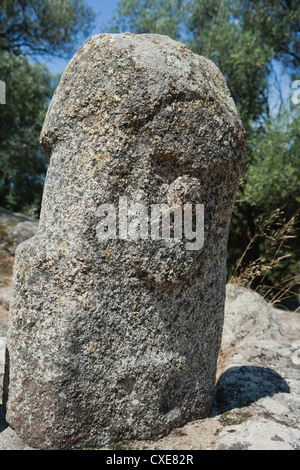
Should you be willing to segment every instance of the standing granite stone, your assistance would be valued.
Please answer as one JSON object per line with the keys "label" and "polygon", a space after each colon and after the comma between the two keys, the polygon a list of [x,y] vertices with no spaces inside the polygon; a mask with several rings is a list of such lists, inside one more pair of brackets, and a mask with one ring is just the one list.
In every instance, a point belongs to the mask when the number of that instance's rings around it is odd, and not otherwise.
{"label": "standing granite stone", "polygon": [[[192,53],[183,45],[163,35],[105,34],[91,37],[77,52],[64,73],[50,105],[41,136],[41,143],[50,156],[38,233],[16,249],[4,389],[7,421],[29,445],[40,448],[80,448],[97,447],[123,439],[159,437],[191,420],[207,416],[210,410],[215,383],[216,364],[221,340],[225,296],[226,252],[230,218],[244,154],[244,129],[223,77],[211,61]],[[152,204],[205,204],[204,244],[201,249],[187,250],[185,239],[100,239],[96,232],[100,221],[98,206],[112,203],[117,209],[121,198],[126,196],[129,204],[138,203],[148,207]]]}

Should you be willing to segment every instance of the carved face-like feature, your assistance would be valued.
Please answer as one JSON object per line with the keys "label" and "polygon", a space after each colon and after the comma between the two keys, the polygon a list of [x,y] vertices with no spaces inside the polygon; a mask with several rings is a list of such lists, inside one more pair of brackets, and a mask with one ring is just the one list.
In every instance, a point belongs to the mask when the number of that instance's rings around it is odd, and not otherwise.
{"label": "carved face-like feature", "polygon": [[[77,215],[75,236],[83,238],[89,229],[94,235],[95,249],[125,252],[119,261],[135,272],[137,279],[166,288],[191,277],[199,270],[202,260],[212,249],[212,243],[219,246],[219,252],[226,250],[229,221],[244,147],[244,135],[243,128],[223,77],[212,62],[193,54],[182,45],[178,45],[178,57],[161,47],[156,35],[97,35],[89,39],[72,60],[62,78],[49,109],[40,140],[51,159],[44,195],[41,225],[63,225],[72,207]],[[101,220],[98,208],[106,204],[113,205],[118,211],[120,198],[127,198],[129,205],[128,222],[130,228],[130,207],[139,204],[147,208],[149,217],[149,239],[125,240],[119,237],[101,243],[96,235],[96,228]],[[151,237],[151,206],[161,204],[182,209],[182,238],[164,240]],[[184,208],[192,204],[194,240],[187,239],[184,223]],[[170,211],[171,237],[174,230],[174,215]],[[81,208],[82,201],[90,200],[87,207]],[[187,249],[187,243],[194,242],[194,249]],[[203,213],[197,210],[201,204],[204,210],[204,227]],[[64,193],[63,200],[59,199],[59,191]],[[137,219],[133,213],[131,224]]]}
{"label": "carved face-like feature", "polygon": [[[226,247],[230,217],[245,148],[243,127],[224,80],[217,68],[210,61],[191,52],[183,45],[163,36],[125,34],[116,35],[106,34],[90,38],[77,52],[64,73],[49,108],[40,140],[50,159],[45,185],[38,233],[16,249],[7,352],[5,399],[8,423],[32,446],[46,448],[97,448],[122,439],[145,438],[162,435],[185,423],[208,415],[212,400],[217,359],[222,336],[226,274]],[[147,214],[145,226],[138,222],[136,207]],[[160,208],[168,222],[159,233]],[[171,208],[179,212],[170,215]]]}

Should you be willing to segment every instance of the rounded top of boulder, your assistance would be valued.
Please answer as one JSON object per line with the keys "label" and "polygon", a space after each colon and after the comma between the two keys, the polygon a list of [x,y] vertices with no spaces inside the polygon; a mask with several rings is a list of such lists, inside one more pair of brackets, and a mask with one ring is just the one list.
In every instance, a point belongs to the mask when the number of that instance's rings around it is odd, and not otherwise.
{"label": "rounded top of boulder", "polygon": [[[67,67],[52,99],[43,128],[41,136],[41,144],[49,155],[57,143],[84,131],[84,127],[94,125],[96,115],[101,122],[106,121],[110,126],[132,132],[145,125],[160,111],[174,105],[177,102],[185,102],[187,106],[196,102],[203,111],[208,109],[217,126],[220,120],[233,130],[239,141],[244,140],[244,129],[223,75],[211,60],[193,53],[183,44],[161,35],[123,33],[121,34],[101,34],[90,37],[78,50]],[[185,128],[189,127],[188,118]]]}

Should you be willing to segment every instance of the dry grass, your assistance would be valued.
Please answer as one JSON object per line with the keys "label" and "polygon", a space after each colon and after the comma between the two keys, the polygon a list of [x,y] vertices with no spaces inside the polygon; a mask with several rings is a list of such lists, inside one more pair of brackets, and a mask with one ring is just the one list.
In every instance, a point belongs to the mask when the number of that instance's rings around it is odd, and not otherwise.
{"label": "dry grass", "polygon": [[[277,303],[296,294],[291,290],[297,284],[299,284],[299,275],[290,276],[281,279],[270,287],[266,282],[267,275],[278,268],[290,257],[292,253],[284,254],[282,252],[288,250],[288,244],[289,240],[296,237],[298,219],[300,211],[298,211],[289,221],[283,220],[283,209],[276,209],[272,215],[266,220],[262,221],[257,231],[249,243],[241,257],[237,262],[229,280],[230,283],[241,285],[249,289],[255,279],[260,278],[260,285],[256,290],[272,303]],[[265,240],[265,245],[264,253],[257,259],[246,265],[244,262],[246,255],[258,240]]]}

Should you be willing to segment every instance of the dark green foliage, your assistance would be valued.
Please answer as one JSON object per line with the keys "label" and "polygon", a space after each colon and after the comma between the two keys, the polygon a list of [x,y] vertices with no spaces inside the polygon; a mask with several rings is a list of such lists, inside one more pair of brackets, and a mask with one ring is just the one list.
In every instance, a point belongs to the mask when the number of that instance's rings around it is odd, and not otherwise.
{"label": "dark green foliage", "polygon": [[0,205],[12,210],[21,212],[34,216],[38,216],[47,161],[46,157],[39,145],[39,136],[48,103],[52,95],[53,87],[51,76],[44,66],[32,65],[25,56],[6,52],[0,52],[0,78],[6,82],[6,104],[0,107]]}
{"label": "dark green foliage", "polygon": [[0,105],[0,205],[11,210],[38,217],[40,209],[43,186],[47,167],[47,159],[39,144],[39,138],[48,105],[58,79],[50,74],[46,67],[34,63],[29,57],[45,55],[50,56],[68,56],[74,51],[78,35],[86,35],[95,16],[82,0],[1,0],[0,7],[0,79],[6,83],[6,105]]}
{"label": "dark green foliage", "polygon": [[270,118],[266,120],[263,132],[248,139],[248,146],[251,163],[246,170],[244,176],[246,182],[241,192],[240,199],[248,203],[254,207],[258,206],[261,212],[269,213],[275,208],[287,205],[290,217],[294,213],[299,205],[300,199],[300,115],[298,111],[294,113],[283,111],[274,118]]}
{"label": "dark green foliage", "polygon": [[86,6],[86,2],[79,0],[1,0],[0,11],[0,50],[4,50],[17,53],[21,53],[56,55],[65,55],[69,56],[73,51],[79,35],[83,37],[89,32],[94,15],[91,9]]}

